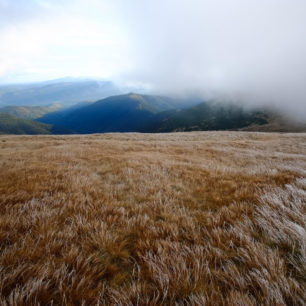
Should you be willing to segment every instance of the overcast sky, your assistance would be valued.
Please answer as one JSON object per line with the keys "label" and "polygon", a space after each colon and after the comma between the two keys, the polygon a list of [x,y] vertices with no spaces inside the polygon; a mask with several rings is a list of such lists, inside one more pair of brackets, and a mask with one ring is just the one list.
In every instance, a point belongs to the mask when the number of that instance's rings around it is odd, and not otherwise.
{"label": "overcast sky", "polygon": [[196,93],[205,97],[214,97],[245,100],[249,103],[275,104],[294,111],[299,114],[306,112],[306,0],[300,0],[64,0],[0,0],[0,83],[44,80],[68,76],[82,76],[111,79],[125,83],[147,85],[158,92],[172,94],[183,94]]}

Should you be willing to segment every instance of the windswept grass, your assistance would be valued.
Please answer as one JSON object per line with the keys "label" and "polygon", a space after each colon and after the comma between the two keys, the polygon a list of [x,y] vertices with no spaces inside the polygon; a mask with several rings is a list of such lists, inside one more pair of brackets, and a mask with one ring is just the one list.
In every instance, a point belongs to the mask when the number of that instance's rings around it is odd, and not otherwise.
{"label": "windswept grass", "polygon": [[248,305],[306,305],[306,135],[224,132],[200,132],[169,134],[113,134],[82,136],[0,136],[0,305]]}

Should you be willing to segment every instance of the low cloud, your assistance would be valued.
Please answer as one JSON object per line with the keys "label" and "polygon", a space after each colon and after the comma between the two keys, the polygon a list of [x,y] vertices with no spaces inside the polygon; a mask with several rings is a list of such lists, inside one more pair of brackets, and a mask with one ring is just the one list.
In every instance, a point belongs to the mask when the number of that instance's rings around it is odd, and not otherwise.
{"label": "low cloud", "polygon": [[122,75],[123,79],[152,85],[155,90],[163,93],[187,95],[193,93],[209,98],[243,100],[245,104],[275,106],[302,118],[306,117],[306,2],[302,0],[213,0],[164,0],[146,1],[136,0],[126,3],[121,0],[117,5],[129,35],[131,68],[128,72]]}

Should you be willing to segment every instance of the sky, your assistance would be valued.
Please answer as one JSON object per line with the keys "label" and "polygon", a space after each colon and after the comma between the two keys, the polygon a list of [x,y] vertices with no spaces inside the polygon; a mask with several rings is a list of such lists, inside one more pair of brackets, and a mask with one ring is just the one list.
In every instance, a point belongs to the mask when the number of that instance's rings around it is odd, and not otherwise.
{"label": "sky", "polygon": [[120,27],[109,1],[98,1],[88,0],[84,1],[36,0],[0,0],[0,82],[30,82],[70,76],[80,77],[85,76],[105,78],[110,78],[119,74],[124,70],[127,62],[126,41],[127,37],[124,32],[124,27]]}
{"label": "sky", "polygon": [[240,100],[247,104],[275,105],[285,110],[306,118],[306,0],[91,0],[0,0],[0,83],[32,82],[64,77],[89,77],[107,79],[130,85],[142,85],[160,93],[172,95],[198,95],[202,97],[229,100]]}

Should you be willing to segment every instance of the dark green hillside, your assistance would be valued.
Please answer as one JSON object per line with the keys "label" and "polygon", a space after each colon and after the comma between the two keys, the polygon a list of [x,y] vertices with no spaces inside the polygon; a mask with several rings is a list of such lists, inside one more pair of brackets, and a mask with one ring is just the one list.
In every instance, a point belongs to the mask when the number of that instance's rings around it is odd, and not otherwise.
{"label": "dark green hillside", "polygon": [[39,134],[65,134],[69,132],[64,129],[55,126],[34,121],[26,119],[22,119],[9,114],[0,113],[0,134],[28,134],[32,135]]}
{"label": "dark green hillside", "polygon": [[204,102],[193,107],[187,109],[174,111],[168,114],[164,112],[164,116],[160,114],[154,118],[152,120],[148,125],[143,128],[143,131],[153,132],[191,131],[204,130],[236,130],[253,124],[260,125],[265,124],[269,121],[262,111],[245,111],[242,107],[235,104],[224,104],[209,102]]}

